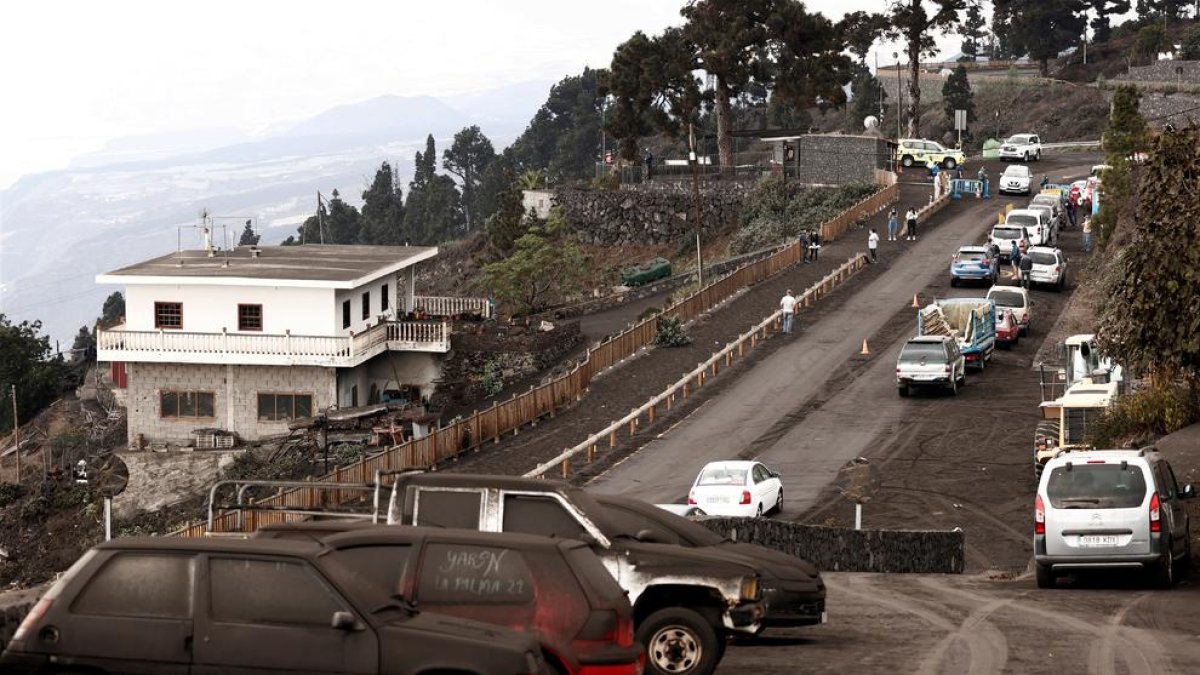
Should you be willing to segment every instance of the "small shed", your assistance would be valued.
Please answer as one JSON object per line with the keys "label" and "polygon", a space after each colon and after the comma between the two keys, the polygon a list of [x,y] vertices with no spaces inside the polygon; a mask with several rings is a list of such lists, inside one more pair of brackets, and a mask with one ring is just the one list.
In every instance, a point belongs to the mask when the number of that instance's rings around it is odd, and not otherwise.
{"label": "small shed", "polygon": [[874,132],[860,135],[838,134],[802,134],[789,133],[779,135],[765,134],[761,137],[762,141],[775,144],[774,162],[784,167],[788,178],[794,177],[800,182],[810,184],[836,185],[875,181],[875,170],[891,170],[896,143]]}

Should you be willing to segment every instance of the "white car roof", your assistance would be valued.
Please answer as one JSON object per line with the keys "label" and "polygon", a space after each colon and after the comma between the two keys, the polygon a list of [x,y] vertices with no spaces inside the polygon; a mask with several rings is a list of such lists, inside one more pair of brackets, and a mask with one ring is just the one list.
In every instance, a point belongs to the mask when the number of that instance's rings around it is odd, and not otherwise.
{"label": "white car roof", "polygon": [[717,469],[734,470],[749,470],[752,466],[759,462],[743,460],[727,460],[723,461],[718,461],[707,463],[701,470],[701,472],[711,468]]}
{"label": "white car roof", "polygon": [[1041,217],[1042,211],[1039,209],[1023,208],[1025,209],[1013,209],[1009,211],[1006,217],[1014,215],[1024,215]]}
{"label": "white car roof", "polygon": [[1027,253],[1033,253],[1035,252],[1053,254],[1061,254],[1061,249],[1055,247],[1043,246],[1033,246],[1028,249]]}
{"label": "white car roof", "polygon": [[922,336],[916,336],[909,338],[908,343],[936,343],[940,344],[953,339],[951,336],[939,335],[924,335]]}
{"label": "white car roof", "polygon": [[1009,137],[1010,140],[1018,139],[1022,139],[1027,140],[1037,135],[1032,133],[1023,133],[1021,134],[1015,134]]}
{"label": "white car roof", "polygon": [[958,252],[978,253],[988,253],[990,250],[990,246],[974,245],[965,245],[959,247]]}
{"label": "white car roof", "polygon": [[1147,449],[1145,453],[1141,450],[1121,449],[1094,449],[1090,450],[1068,451],[1051,459],[1048,465],[1059,466],[1069,462],[1075,464],[1085,463],[1089,460],[1102,460],[1110,462],[1117,461],[1126,461],[1135,462],[1139,460],[1144,460],[1146,455],[1156,451]]}
{"label": "white car roof", "polygon": [[1053,194],[1039,193],[1032,198],[1031,203],[1035,203],[1048,202],[1056,203],[1059,201],[1059,197]]}
{"label": "white car roof", "polygon": [[1016,292],[1028,298],[1028,290],[1022,287],[1009,285],[993,285],[988,289],[987,297],[990,298],[993,294],[993,292],[1000,291],[1007,291]]}

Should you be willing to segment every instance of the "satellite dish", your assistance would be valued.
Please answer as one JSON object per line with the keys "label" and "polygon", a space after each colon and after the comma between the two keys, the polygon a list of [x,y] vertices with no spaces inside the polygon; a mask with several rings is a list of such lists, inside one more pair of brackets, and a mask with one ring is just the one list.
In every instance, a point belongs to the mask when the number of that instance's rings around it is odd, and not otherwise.
{"label": "satellite dish", "polygon": [[864,128],[869,130],[875,128],[879,126],[879,121],[877,117],[872,115],[866,117],[863,122]]}

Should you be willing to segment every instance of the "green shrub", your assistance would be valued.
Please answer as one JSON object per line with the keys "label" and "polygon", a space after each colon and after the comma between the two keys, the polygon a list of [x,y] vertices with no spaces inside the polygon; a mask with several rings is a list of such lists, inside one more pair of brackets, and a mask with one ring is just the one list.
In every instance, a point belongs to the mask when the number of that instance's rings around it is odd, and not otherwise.
{"label": "green shrub", "polygon": [[5,507],[15,502],[26,494],[26,490],[23,485],[15,483],[0,483],[0,508]]}
{"label": "green shrub", "polygon": [[1089,443],[1097,447],[1114,447],[1131,439],[1139,441],[1151,440],[1173,432],[1200,420],[1200,388],[1191,383],[1172,382],[1164,385],[1150,385],[1119,399],[1094,423],[1089,431]]}
{"label": "green shrub", "polygon": [[673,316],[663,316],[659,318],[655,340],[655,346],[671,348],[686,346],[692,342],[692,338],[686,335],[682,325],[682,321],[678,318]]}
{"label": "green shrub", "polygon": [[482,373],[480,379],[480,388],[486,396],[493,396],[502,391],[505,385],[502,375],[502,370],[500,364],[494,360],[489,360],[484,364]]}
{"label": "green shrub", "polygon": [[814,229],[880,189],[872,183],[846,185],[835,188],[810,188],[784,182],[781,178],[771,177],[762,180],[747,198],[740,215],[743,226],[735,234],[730,245],[730,253],[737,255],[775,245],[797,236],[801,229]]}

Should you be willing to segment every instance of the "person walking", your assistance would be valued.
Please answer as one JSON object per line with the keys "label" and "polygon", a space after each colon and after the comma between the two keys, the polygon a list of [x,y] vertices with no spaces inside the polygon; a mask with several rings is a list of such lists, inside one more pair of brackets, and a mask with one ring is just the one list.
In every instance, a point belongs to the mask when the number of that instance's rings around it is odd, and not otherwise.
{"label": "person walking", "polygon": [[1019,280],[1019,267],[1021,256],[1020,249],[1017,240],[1013,239],[1011,243],[1011,247],[1009,252],[1011,269],[1014,278]]}
{"label": "person walking", "polygon": [[877,262],[878,258],[877,253],[879,240],[879,236],[873,227],[869,230],[868,241],[868,246],[871,262],[873,263]]}
{"label": "person walking", "polygon": [[898,216],[895,208],[892,208],[889,213],[887,224],[888,228],[888,241],[897,241],[898,225]]}
{"label": "person walking", "polygon": [[1018,267],[1020,272],[1020,285],[1027,289],[1030,287],[1030,281],[1029,277],[1031,272],[1033,263],[1032,258],[1028,255],[1023,255],[1020,260]]}
{"label": "person walking", "polygon": [[802,263],[807,264],[808,262],[808,253],[809,237],[807,229],[801,229],[798,238],[798,245],[800,248],[802,259]]}
{"label": "person walking", "polygon": [[793,329],[796,300],[791,289],[788,289],[780,302],[780,306],[782,322],[782,332],[785,334],[791,334]]}
{"label": "person walking", "polygon": [[1085,216],[1082,225],[1082,250],[1085,252],[1090,252],[1092,245],[1092,221],[1090,216]]}
{"label": "person walking", "polygon": [[915,241],[917,237],[917,229],[918,225],[917,220],[917,214],[914,208],[910,207],[906,214],[906,227],[907,239],[911,241]]}
{"label": "person walking", "polygon": [[811,258],[813,262],[817,262],[819,259],[819,253],[821,246],[820,232],[816,230],[812,230],[810,234],[810,243],[809,248],[811,252]]}

